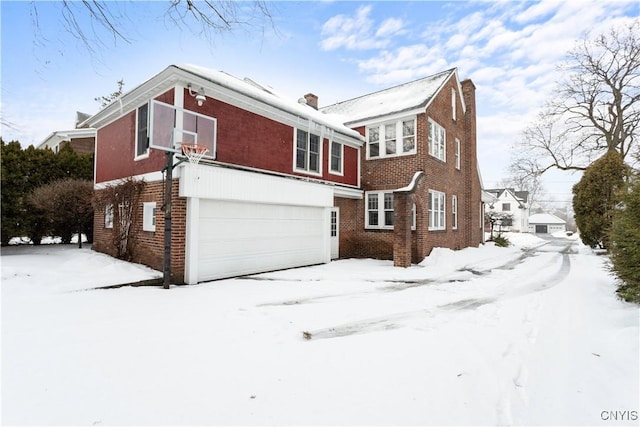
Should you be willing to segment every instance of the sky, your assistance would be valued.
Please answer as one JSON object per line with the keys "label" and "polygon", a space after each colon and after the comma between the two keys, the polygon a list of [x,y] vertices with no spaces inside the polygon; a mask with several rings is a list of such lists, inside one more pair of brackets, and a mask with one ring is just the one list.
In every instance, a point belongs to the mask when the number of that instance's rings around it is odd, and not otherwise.
{"label": "sky", "polygon": [[[1,135],[4,140],[19,140],[24,146],[40,144],[52,131],[73,129],[76,111],[95,114],[101,105],[94,98],[112,93],[122,78],[127,92],[172,64],[194,64],[253,79],[295,100],[310,91],[318,95],[320,107],[457,67],[460,79],[470,78],[477,87],[478,159],[485,188],[497,188],[508,175],[512,147],[520,141],[522,130],[533,121],[547,99],[551,96],[559,77],[557,69],[577,40],[596,35],[640,17],[640,4],[636,1],[555,0],[541,1],[432,1],[410,2],[347,1],[267,2],[273,22],[256,21],[227,33],[203,34],[195,24],[177,25],[168,12],[170,1],[106,2],[126,41],[110,34],[89,19],[81,2],[73,2],[66,11],[62,2],[1,1]],[[544,175],[545,200],[570,201],[571,187],[581,175],[557,172]],[[92,42],[87,47],[73,34],[68,12],[73,11],[78,24]],[[252,2],[241,2],[241,8],[251,8]]]}

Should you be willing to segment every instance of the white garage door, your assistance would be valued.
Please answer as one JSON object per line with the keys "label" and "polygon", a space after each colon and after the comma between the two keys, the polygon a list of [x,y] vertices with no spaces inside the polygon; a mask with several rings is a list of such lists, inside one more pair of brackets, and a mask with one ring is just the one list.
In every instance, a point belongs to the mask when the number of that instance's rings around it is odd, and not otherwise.
{"label": "white garage door", "polygon": [[278,205],[231,201],[201,200],[200,205],[198,248],[198,282],[203,281],[327,262],[329,237],[325,209],[321,207]]}

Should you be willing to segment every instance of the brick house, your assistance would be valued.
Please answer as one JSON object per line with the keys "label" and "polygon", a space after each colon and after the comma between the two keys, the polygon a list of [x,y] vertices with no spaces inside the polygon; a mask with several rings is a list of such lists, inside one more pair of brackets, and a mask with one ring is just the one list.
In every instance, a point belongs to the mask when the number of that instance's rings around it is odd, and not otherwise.
{"label": "brick house", "polygon": [[94,154],[96,130],[92,128],[86,127],[80,128],[80,123],[89,118],[90,116],[80,112],[76,112],[76,128],[62,131],[55,131],[50,134],[38,145],[37,149],[44,149],[49,148],[57,154],[61,148],[66,145],[70,146],[77,154]]}
{"label": "brick house", "polygon": [[346,255],[353,256],[394,259],[394,265],[405,266],[423,259],[435,247],[462,248],[482,244],[482,187],[476,158],[476,126],[475,87],[470,80],[460,82],[456,70],[451,69],[432,76],[326,107],[321,111],[341,115],[346,125],[359,131],[365,138],[366,144],[361,153],[362,173],[361,188],[364,193],[364,202],[352,200],[339,201],[342,214],[348,212],[352,221],[341,224],[341,247]]}
{"label": "brick house", "polygon": [[[313,93],[293,102],[249,79],[239,79],[222,72],[186,65],[170,66],[82,123],[97,129],[95,187],[97,192],[130,176],[147,182],[140,209],[141,222],[133,225],[137,243],[134,260],[160,270],[163,264],[163,170],[168,159],[166,152],[181,141],[205,143],[210,149],[198,166],[185,162],[174,166],[171,270],[174,281],[191,284],[221,278],[326,262],[339,257],[374,257],[394,260],[395,265],[406,266],[425,257],[434,246],[460,248],[482,243],[481,183],[476,159],[475,88],[469,80],[460,83],[455,69],[413,82],[318,110],[318,99]],[[113,254],[109,212],[95,215],[94,250]]]}

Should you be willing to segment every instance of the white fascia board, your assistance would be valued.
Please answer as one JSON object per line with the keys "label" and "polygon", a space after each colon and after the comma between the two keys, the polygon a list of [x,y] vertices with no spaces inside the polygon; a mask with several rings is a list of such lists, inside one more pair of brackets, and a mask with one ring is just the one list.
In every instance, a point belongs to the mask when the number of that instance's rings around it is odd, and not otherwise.
{"label": "white fascia board", "polygon": [[333,207],[333,189],[329,186],[323,184],[292,179],[246,171],[216,166],[193,165],[184,163],[182,167],[182,178],[180,179],[179,192],[180,197],[193,197],[205,199],[237,201],[255,203],[320,207]]}
{"label": "white fascia board", "polygon": [[[154,172],[132,176],[131,179],[140,181],[151,182],[158,182],[164,180],[164,174],[160,171]],[[120,184],[126,179],[122,178],[124,179],[119,179],[97,183],[94,182],[94,190],[100,190],[104,189],[108,187],[115,186]],[[174,168],[173,179],[177,179],[180,178],[180,168]]]}
{"label": "white fascia board", "polygon": [[174,70],[170,67],[126,93],[122,95],[91,117],[82,122],[80,126],[87,125],[97,129],[101,128],[114,121],[143,104],[156,97],[164,93],[168,90],[176,86],[178,78]]}
{"label": "white fascia board", "polygon": [[348,126],[352,128],[358,128],[356,127],[366,126],[388,122],[396,121],[401,119],[415,117],[426,112],[425,106],[413,109],[404,111],[388,115],[374,117],[354,122],[349,122]]}

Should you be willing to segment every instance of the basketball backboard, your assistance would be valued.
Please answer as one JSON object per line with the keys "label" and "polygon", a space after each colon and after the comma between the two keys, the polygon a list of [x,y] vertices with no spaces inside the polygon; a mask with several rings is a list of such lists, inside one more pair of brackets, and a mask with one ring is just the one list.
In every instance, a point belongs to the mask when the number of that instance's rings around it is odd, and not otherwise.
{"label": "basketball backboard", "polygon": [[182,153],[181,148],[182,143],[196,144],[206,146],[208,150],[203,158],[215,159],[216,119],[205,115],[154,100],[151,102],[149,148]]}

